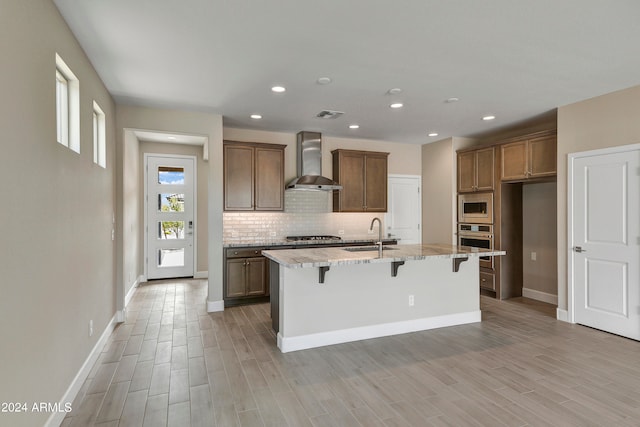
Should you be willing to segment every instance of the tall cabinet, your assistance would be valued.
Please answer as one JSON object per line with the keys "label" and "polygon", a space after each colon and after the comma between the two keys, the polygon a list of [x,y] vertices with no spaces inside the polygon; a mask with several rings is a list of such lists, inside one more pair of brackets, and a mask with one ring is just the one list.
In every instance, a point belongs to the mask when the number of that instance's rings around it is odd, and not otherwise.
{"label": "tall cabinet", "polygon": [[479,285],[482,293],[501,299],[522,296],[523,276],[523,185],[556,180],[556,130],[534,133],[504,140],[490,146],[460,150],[457,155],[457,188],[459,193],[466,193],[478,191],[492,191],[494,204],[493,239],[494,249],[506,251],[506,256],[494,257],[493,268],[481,268]]}

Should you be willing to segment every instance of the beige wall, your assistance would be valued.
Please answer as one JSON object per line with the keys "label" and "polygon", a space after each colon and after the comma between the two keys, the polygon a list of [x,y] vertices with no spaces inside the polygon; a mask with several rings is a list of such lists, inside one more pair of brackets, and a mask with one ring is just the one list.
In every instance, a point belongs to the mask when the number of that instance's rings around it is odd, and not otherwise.
{"label": "beige wall", "polygon": [[470,139],[453,137],[423,145],[421,149],[422,171],[422,243],[448,243],[457,244],[455,235],[457,224],[457,189],[456,185],[457,161],[456,151],[473,145],[474,141]]}
{"label": "beige wall", "polygon": [[[139,175],[139,186],[144,189],[144,182],[145,178],[144,169],[144,154],[160,154],[194,156],[196,159],[196,165],[197,209],[195,221],[196,227],[196,250],[197,254],[196,265],[196,273],[201,273],[199,276],[207,272],[208,266],[208,241],[207,243],[208,229],[207,213],[208,205],[208,165],[203,156],[203,146],[151,142],[141,141],[139,151],[141,173]],[[144,224],[144,202],[143,198],[139,198],[139,210],[141,214],[139,222]],[[141,229],[142,235],[138,237],[144,243],[144,233]]]}
{"label": "beige wall", "polygon": [[[116,312],[114,243],[111,239],[112,219],[115,208],[115,105],[95,71],[51,1],[3,0],[0,14],[0,50],[2,57],[0,72],[0,128],[2,132],[2,164],[0,174],[3,202],[0,216],[3,226],[0,247],[0,335],[2,343],[2,362],[0,366],[0,402],[59,402]],[[55,79],[56,51],[80,80],[80,154],[76,153],[56,142]],[[93,99],[98,102],[106,116],[107,168],[93,164],[92,126]],[[42,426],[51,414],[26,412],[17,414],[0,413],[0,424],[15,426]],[[89,320],[94,323],[94,335],[89,337]]]}
{"label": "beige wall", "polygon": [[[557,229],[556,225],[557,215],[556,182],[528,184],[522,186],[523,212],[523,288],[551,295],[557,295]],[[536,252],[536,261],[531,259],[531,252]]]}
{"label": "beige wall", "polygon": [[[209,282],[209,290],[208,301],[210,309],[222,309],[222,213],[223,209],[222,190],[223,163],[222,158],[222,116],[215,114],[189,112],[130,106],[118,105],[117,110],[118,146],[123,158],[124,171],[122,181],[118,183],[118,193],[122,199],[118,209],[118,220],[126,227],[122,236],[123,243],[118,255],[119,260],[125,264],[136,258],[134,276],[141,275],[144,270],[142,259],[143,248],[142,241],[140,202],[143,190],[140,186],[140,165],[139,142],[132,134],[134,130],[143,130],[205,136],[208,140],[208,154],[209,160],[205,162],[207,171],[206,202],[207,218],[207,229],[208,235],[205,241],[207,245],[207,267]],[[128,282],[128,273],[124,267],[122,273],[123,287],[128,290],[132,284]]]}
{"label": "beige wall", "polygon": [[557,196],[558,210],[557,214],[558,232],[558,307],[563,310],[567,309],[568,288],[567,283],[567,252],[567,157],[569,153],[580,152],[594,149],[640,143],[640,85],[630,88],[559,108],[558,113],[558,167]]}

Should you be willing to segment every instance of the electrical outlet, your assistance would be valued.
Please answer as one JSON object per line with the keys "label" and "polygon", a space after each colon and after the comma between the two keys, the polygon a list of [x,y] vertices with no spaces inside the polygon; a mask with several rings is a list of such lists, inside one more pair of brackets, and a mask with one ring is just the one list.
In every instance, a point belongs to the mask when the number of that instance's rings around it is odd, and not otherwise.
{"label": "electrical outlet", "polygon": [[535,252],[531,252],[531,259],[532,261],[536,261],[537,259],[537,253]]}
{"label": "electrical outlet", "polygon": [[345,234],[345,231],[343,230],[338,230],[338,235],[342,236],[343,235]]}
{"label": "electrical outlet", "polygon": [[93,334],[93,320],[90,320],[89,323],[89,336],[90,338]]}
{"label": "electrical outlet", "polygon": [[410,306],[414,306],[415,302],[414,295],[409,295],[408,301],[409,305]]}

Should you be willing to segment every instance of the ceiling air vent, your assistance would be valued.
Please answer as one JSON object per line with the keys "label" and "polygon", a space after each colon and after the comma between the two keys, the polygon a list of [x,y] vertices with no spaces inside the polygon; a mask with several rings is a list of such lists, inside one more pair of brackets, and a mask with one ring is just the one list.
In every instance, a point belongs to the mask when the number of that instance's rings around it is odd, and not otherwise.
{"label": "ceiling air vent", "polygon": [[316,117],[324,119],[334,119],[339,117],[343,115],[345,113],[343,112],[331,110],[323,110],[316,115]]}

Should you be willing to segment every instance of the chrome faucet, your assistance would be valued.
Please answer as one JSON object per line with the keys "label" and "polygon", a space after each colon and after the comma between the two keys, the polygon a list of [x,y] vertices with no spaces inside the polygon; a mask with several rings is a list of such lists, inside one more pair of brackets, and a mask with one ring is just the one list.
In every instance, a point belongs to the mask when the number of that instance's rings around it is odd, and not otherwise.
{"label": "chrome faucet", "polygon": [[374,243],[378,246],[378,252],[380,257],[382,257],[383,246],[382,242],[383,238],[383,230],[381,221],[378,217],[374,217],[376,218],[373,218],[370,227],[370,231],[374,230],[373,229],[374,224],[376,220],[378,221],[379,229],[379,234],[378,241]]}

